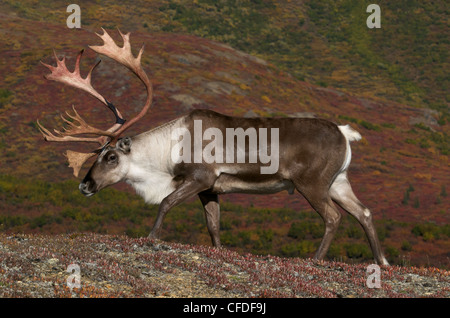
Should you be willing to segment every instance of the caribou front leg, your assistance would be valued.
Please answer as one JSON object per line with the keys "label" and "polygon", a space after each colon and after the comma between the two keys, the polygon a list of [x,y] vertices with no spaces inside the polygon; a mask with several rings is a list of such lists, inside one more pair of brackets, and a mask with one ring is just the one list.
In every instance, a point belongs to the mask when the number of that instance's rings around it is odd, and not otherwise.
{"label": "caribou front leg", "polygon": [[212,242],[213,246],[217,247],[221,247],[219,229],[220,231],[220,207],[217,194],[207,192],[203,192],[198,194],[203,206],[206,218],[207,226]]}
{"label": "caribou front leg", "polygon": [[191,180],[186,180],[173,192],[165,198],[161,202],[153,229],[149,235],[149,238],[159,239],[161,234],[162,223],[166,214],[171,208],[183,202],[183,201],[196,194],[209,188],[197,180],[193,179]]}

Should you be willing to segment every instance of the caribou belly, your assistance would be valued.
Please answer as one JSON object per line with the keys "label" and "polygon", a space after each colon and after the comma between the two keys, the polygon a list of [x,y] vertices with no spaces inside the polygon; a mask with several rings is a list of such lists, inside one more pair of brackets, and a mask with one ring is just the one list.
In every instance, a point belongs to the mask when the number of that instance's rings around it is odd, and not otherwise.
{"label": "caribou belly", "polygon": [[288,180],[284,179],[275,179],[253,180],[247,180],[238,176],[226,174],[221,174],[216,181],[213,186],[212,191],[217,194],[236,193],[242,193],[265,194],[276,193],[285,190],[287,190],[291,195],[294,191],[294,186],[292,182]]}

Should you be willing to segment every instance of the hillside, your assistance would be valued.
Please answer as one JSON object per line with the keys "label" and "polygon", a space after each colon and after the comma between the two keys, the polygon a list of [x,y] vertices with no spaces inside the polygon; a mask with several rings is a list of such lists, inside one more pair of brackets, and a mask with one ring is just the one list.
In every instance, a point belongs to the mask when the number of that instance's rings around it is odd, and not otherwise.
{"label": "hillside", "polygon": [[[0,73],[0,150],[0,230],[9,233],[48,233],[55,234],[79,231],[146,236],[155,216],[155,207],[148,207],[126,187],[120,185],[88,200],[78,193],[77,184],[62,155],[64,149],[84,150],[83,145],[61,145],[44,142],[36,127],[37,118],[47,127],[61,127],[60,115],[74,104],[90,123],[106,127],[103,106],[85,94],[44,79],[48,71],[38,61],[53,64],[52,49],[60,56],[66,56],[70,69],[79,50],[100,41],[94,34],[103,26],[117,39],[116,27],[132,32],[131,39],[135,51],[145,42],[143,64],[154,85],[155,97],[151,112],[129,134],[145,131],[196,108],[212,109],[227,114],[245,116],[314,116],[353,126],[364,136],[363,141],[352,144],[353,158],[349,174],[355,191],[362,201],[371,208],[390,261],[397,264],[449,267],[449,225],[448,98],[448,28],[445,24],[446,10],[444,1],[436,1],[433,5],[407,1],[380,3],[383,8],[383,26],[379,31],[365,28],[365,8],[353,1],[276,1],[241,1],[239,8],[232,2],[195,1],[188,5],[179,1],[125,2],[117,3],[110,1],[82,6],[82,30],[71,30],[66,27],[66,3],[61,1],[5,1],[0,4]],[[311,256],[324,229],[303,198],[283,193],[271,196],[223,196],[223,241],[236,250],[288,256]],[[124,112],[128,119],[144,103],[145,95],[140,83],[122,67],[104,58],[93,74],[93,85]],[[209,244],[202,213],[195,200],[180,207],[165,221],[165,240],[195,244]],[[355,224],[346,222],[328,257],[353,262],[370,259],[366,241]],[[86,72],[97,59],[92,51],[86,49],[81,70]],[[350,250],[350,245],[357,245],[357,250]]]}
{"label": "hillside", "polygon": [[[368,264],[352,265],[336,262],[319,262],[308,259],[289,259],[270,256],[257,256],[250,254],[241,254],[225,249],[160,242],[146,239],[132,239],[122,236],[109,236],[90,234],[74,234],[53,236],[33,235],[0,236],[0,297],[81,297],[163,297],[218,298],[291,297],[352,298],[359,297],[381,298],[429,297],[446,298],[450,296],[449,272],[435,268],[421,269],[413,267],[383,267],[380,271],[380,288],[368,288],[366,282],[369,275],[366,268]],[[66,271],[71,263],[78,266],[78,271]],[[74,277],[78,277],[80,286],[76,287]]]}

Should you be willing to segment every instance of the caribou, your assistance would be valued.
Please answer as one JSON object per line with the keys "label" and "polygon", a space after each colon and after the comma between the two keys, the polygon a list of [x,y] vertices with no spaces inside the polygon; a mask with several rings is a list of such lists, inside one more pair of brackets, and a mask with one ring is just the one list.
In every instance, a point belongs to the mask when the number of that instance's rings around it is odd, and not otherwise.
{"label": "caribou", "polygon": [[[65,154],[77,178],[82,166],[89,158],[97,156],[88,172],[79,185],[79,189],[83,195],[90,196],[107,187],[120,182],[127,182],[148,204],[159,204],[157,216],[149,237],[159,239],[164,218],[171,208],[194,196],[198,196],[204,208],[207,228],[214,246],[221,246],[219,233],[220,215],[219,195],[229,193],[272,194],[285,190],[292,194],[297,190],[323,219],[325,226],[325,232],[314,258],[319,260],[325,257],[342,217],[336,203],[359,221],[367,236],[375,260],[378,264],[387,265],[372,219],[371,211],[361,203],[352,190],[347,173],[351,158],[350,142],[361,140],[361,135],[348,125],[339,125],[327,120],[316,118],[244,118],[227,116],[210,110],[196,109],[185,115],[138,135],[121,137],[128,128],[144,117],[152,103],[153,87],[141,64],[143,45],[136,58],[133,54],[129,38],[131,33],[124,34],[119,31],[124,46],[120,47],[102,27],[103,34],[96,33],[103,41],[102,45],[88,46],[97,53],[109,57],[133,72],[145,86],[147,98],[140,112],[130,120],[125,120],[118,109],[91,86],[91,74],[98,63],[92,67],[84,79],[80,73],[80,61],[83,51],[78,54],[73,73],[67,69],[64,57],[60,60],[54,52],[57,67],[40,62],[52,72],[46,78],[84,90],[96,98],[112,111],[116,122],[107,130],[98,129],[88,124],[73,107],[73,113],[65,112],[69,118],[61,116],[66,125],[64,129],[51,132],[37,121],[41,133],[46,141],[63,142],[93,142],[99,144],[98,148],[88,153],[81,153],[68,150]],[[241,140],[237,142],[230,142],[228,138]],[[228,141],[223,141],[225,135]]]}

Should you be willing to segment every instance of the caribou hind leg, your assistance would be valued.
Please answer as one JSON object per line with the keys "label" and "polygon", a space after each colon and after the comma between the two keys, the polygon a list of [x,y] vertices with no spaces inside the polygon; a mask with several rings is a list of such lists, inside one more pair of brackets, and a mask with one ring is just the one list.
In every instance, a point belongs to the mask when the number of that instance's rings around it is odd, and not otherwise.
{"label": "caribou hind leg", "polygon": [[372,215],[369,209],[362,204],[355,195],[348,180],[346,170],[337,176],[330,188],[329,193],[332,199],[345,210],[356,218],[363,228],[366,234],[373,253],[373,255],[377,263],[381,265],[389,265],[382,252],[381,246],[374,226],[372,220]]}
{"label": "caribou hind leg", "polygon": [[319,214],[322,218],[324,222],[325,226],[325,232],[320,245],[314,257],[314,259],[322,260],[326,255],[340,223],[342,216],[334,204],[329,196],[327,196],[317,201],[315,200],[308,199],[313,207]]}
{"label": "caribou hind leg", "polygon": [[342,215],[334,204],[330,196],[329,197],[327,186],[320,184],[311,185],[311,184],[306,185],[300,182],[294,182],[296,188],[307,200],[313,208],[323,219],[325,226],[325,232],[320,245],[313,259],[324,259],[332,241],[339,226]]}

